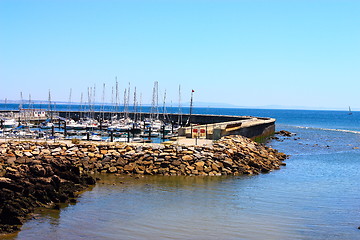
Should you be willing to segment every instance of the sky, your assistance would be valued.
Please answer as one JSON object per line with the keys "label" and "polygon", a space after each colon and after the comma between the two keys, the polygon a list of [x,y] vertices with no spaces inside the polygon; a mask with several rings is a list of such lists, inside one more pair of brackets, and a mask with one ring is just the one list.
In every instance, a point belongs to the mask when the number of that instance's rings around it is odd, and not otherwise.
{"label": "sky", "polygon": [[360,109],[360,0],[201,0],[50,0],[0,0],[0,100],[19,100],[22,93],[23,99],[48,100],[49,90],[53,101],[70,101],[74,102],[87,101],[88,89],[95,90],[95,101],[114,102],[115,82],[117,77],[120,102],[123,101],[124,90],[130,88],[132,103],[135,86],[138,102],[152,103],[154,81],[158,81],[158,92],[159,104],[163,102],[166,90],[166,103],[179,104],[179,85],[181,89],[181,102],[188,102],[193,89],[195,104],[206,103],[219,103],[245,107],[278,106],[289,108],[301,107],[307,109],[325,108],[330,109]]}

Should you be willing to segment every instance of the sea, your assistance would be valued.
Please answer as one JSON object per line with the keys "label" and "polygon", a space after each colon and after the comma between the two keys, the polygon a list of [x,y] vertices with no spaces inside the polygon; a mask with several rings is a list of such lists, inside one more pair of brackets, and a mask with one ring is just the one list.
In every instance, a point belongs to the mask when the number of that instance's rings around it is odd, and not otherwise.
{"label": "sea", "polygon": [[161,239],[336,239],[347,240],[360,239],[360,170],[360,112],[354,112],[350,115],[347,111],[279,110],[231,108],[193,108],[193,114],[213,114],[270,117],[276,118],[276,130],[290,131],[293,136],[269,140],[265,144],[289,155],[284,167],[266,174],[250,176],[225,176],[217,177],[179,176],[166,177],[162,176],[144,176],[139,178],[127,176],[97,175],[101,178],[95,186],[80,194],[77,203],[65,205],[59,210],[39,209],[33,218],[26,222],[17,234],[5,237],[8,239]]}

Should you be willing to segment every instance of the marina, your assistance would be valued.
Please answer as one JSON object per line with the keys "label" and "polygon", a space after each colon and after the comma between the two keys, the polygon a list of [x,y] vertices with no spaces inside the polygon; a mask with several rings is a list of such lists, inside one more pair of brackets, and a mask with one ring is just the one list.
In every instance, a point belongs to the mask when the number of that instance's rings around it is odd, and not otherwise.
{"label": "marina", "polygon": [[59,111],[55,112],[51,111],[35,109],[12,110],[14,111],[4,110],[0,111],[0,138],[5,139],[63,140],[70,140],[74,139],[90,141],[117,142],[153,142],[158,143],[166,141],[173,141],[179,138],[187,138],[216,140],[228,135],[240,135],[259,140],[263,139],[273,134],[275,130],[275,119],[246,116],[230,116],[207,114],[187,114],[169,113],[156,116],[152,113],[128,112],[116,112],[92,111],[91,113],[83,111]]}

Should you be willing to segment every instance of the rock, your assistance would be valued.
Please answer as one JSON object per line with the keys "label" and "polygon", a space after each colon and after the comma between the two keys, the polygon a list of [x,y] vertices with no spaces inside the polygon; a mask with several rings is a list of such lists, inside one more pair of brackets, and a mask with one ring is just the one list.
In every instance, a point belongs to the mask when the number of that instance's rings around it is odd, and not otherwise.
{"label": "rock", "polygon": [[109,167],[108,170],[109,173],[113,173],[117,172],[117,168],[115,167]]}
{"label": "rock", "polygon": [[16,162],[16,157],[9,157],[5,160],[8,162],[6,163],[10,165],[14,164],[15,160]]}
{"label": "rock", "polygon": [[23,152],[19,150],[15,150],[14,153],[17,157],[22,157],[23,156]]}
{"label": "rock", "polygon": [[57,153],[62,151],[62,148],[60,147],[58,147],[56,148],[52,150],[51,149],[51,153]]}
{"label": "rock", "polygon": [[[13,168],[7,167],[4,177],[0,177],[0,232],[11,232],[19,229],[18,225],[21,225],[30,213],[37,207],[56,202],[64,202],[75,196],[75,192],[80,191],[89,185],[86,184],[96,181],[88,176],[81,176],[71,162],[65,159],[53,158],[51,162],[45,158],[41,160],[39,159],[33,161],[20,163],[14,162],[15,166]],[[62,177],[58,175],[60,173]]]}
{"label": "rock", "polygon": [[205,162],[201,161],[197,161],[199,162],[195,162],[195,165],[198,167],[203,167],[205,164]]}
{"label": "rock", "polygon": [[130,172],[134,171],[135,167],[135,164],[133,163],[129,163],[129,164],[124,166],[123,170],[126,171]]}
{"label": "rock", "polygon": [[279,134],[279,135],[287,137],[291,137],[292,135],[296,135],[291,133],[291,132],[283,130],[280,131],[275,133],[275,134]]}
{"label": "rock", "polygon": [[212,164],[211,165],[212,170],[218,172],[220,167],[220,166],[214,163]]}
{"label": "rock", "polygon": [[223,162],[225,166],[232,166],[233,164],[233,160],[230,158],[226,158]]}
{"label": "rock", "polygon": [[41,152],[42,155],[47,155],[51,154],[50,150],[48,149],[42,149]]}
{"label": "rock", "polygon": [[194,158],[190,155],[184,155],[183,157],[182,155],[182,160],[185,161],[192,161],[193,159]]}
{"label": "rock", "polygon": [[24,152],[24,155],[27,157],[32,157],[34,155],[30,152]]}
{"label": "rock", "polygon": [[175,160],[170,163],[175,166],[180,166],[181,165],[181,161],[179,160]]}

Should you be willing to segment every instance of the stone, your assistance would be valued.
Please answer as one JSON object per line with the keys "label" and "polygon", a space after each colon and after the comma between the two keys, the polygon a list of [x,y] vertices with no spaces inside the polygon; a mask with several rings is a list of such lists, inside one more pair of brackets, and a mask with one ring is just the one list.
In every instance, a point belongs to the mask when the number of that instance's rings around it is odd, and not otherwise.
{"label": "stone", "polygon": [[145,165],[150,165],[154,162],[151,160],[147,161],[142,161],[142,164]]}
{"label": "stone", "polygon": [[32,157],[34,155],[30,152],[24,152],[24,155],[27,157]]}
{"label": "stone", "polygon": [[11,165],[14,164],[15,160],[16,162],[16,157],[15,156],[13,157],[8,157],[6,160],[7,164]]}
{"label": "stone", "polygon": [[42,149],[41,152],[41,154],[46,155],[52,154],[51,153],[49,149]]}
{"label": "stone", "polygon": [[187,166],[187,169],[192,170],[194,170],[196,168],[192,166]]}
{"label": "stone", "polygon": [[19,150],[15,150],[14,153],[17,157],[22,157],[23,156],[23,152]]}
{"label": "stone", "polygon": [[130,172],[134,171],[135,167],[135,164],[133,163],[129,163],[129,164],[124,166],[123,170],[126,171]]}
{"label": "stone", "polygon": [[214,163],[212,163],[211,166],[212,170],[215,171],[219,171],[220,166]]}
{"label": "stone", "polygon": [[117,168],[115,167],[109,167],[108,170],[109,173],[113,173],[117,172]]}
{"label": "stone", "polygon": [[180,166],[181,162],[180,160],[175,160],[170,163],[175,166]]}
{"label": "stone", "polygon": [[233,164],[233,160],[231,158],[227,158],[222,162],[226,165],[224,166],[232,166]]}
{"label": "stone", "polygon": [[57,147],[57,148],[51,150],[51,153],[61,152],[62,150],[62,148],[61,147]]}
{"label": "stone", "polygon": [[183,157],[182,155],[182,160],[185,161],[192,161],[193,160],[193,156],[189,155],[184,155]]}
{"label": "stone", "polygon": [[195,165],[199,167],[204,167],[205,163],[206,162],[200,161],[196,162],[195,161]]}

